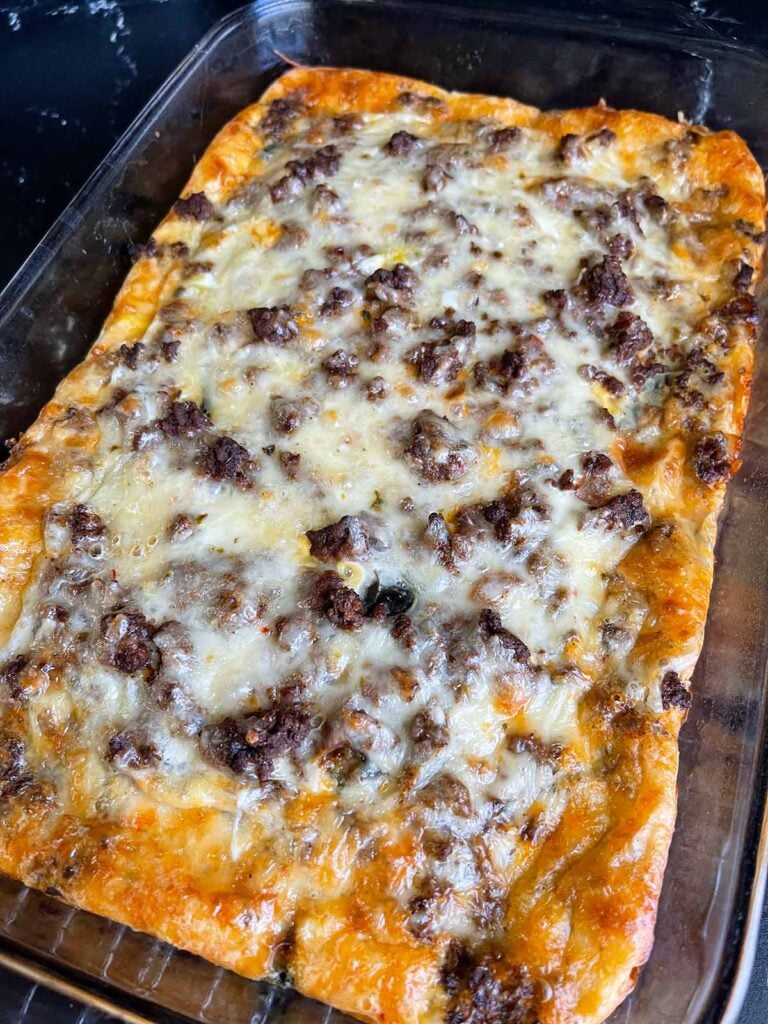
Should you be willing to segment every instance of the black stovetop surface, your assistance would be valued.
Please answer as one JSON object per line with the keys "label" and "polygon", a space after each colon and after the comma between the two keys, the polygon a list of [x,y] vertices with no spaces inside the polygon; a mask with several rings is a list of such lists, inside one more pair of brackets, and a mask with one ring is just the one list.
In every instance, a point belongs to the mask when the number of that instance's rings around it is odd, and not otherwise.
{"label": "black stovetop surface", "polygon": [[[241,0],[0,0],[0,257],[1,288],[140,109],[202,35],[223,15],[243,4]],[[0,968],[0,1024],[95,1024],[109,1019]],[[671,0],[666,5],[671,18],[680,12],[700,19],[727,37],[759,47],[768,55],[768,4],[763,0]],[[768,1023],[768,905],[764,910],[759,947],[750,986],[739,1024]],[[647,24],[650,17],[663,29],[665,13],[647,0],[625,0],[621,16]],[[581,0],[580,11],[607,6],[599,0]],[[548,0],[547,7],[569,6],[567,0]]]}

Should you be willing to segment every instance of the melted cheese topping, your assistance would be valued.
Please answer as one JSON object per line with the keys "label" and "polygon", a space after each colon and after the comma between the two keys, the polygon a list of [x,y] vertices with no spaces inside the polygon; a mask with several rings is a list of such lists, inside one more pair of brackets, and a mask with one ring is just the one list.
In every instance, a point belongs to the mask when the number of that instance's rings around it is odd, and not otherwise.
{"label": "melted cheese topping", "polygon": [[[650,611],[619,568],[652,520],[648,487],[628,512],[620,502],[636,485],[622,470],[621,437],[628,431],[651,447],[661,435],[660,397],[701,339],[696,328],[721,285],[716,268],[703,273],[676,249],[670,221],[658,216],[611,138],[584,137],[571,157],[546,132],[525,128],[502,145],[493,122],[446,121],[438,129],[418,106],[360,117],[345,131],[329,119],[299,116],[263,150],[259,173],[222,206],[205,211],[179,287],[143,336],[143,348],[104,359],[107,401],[98,412],[99,446],[76,494],[48,516],[45,557],[11,640],[31,733],[65,729],[87,766],[76,774],[47,765],[63,807],[104,803],[117,819],[143,804],[219,808],[228,857],[236,864],[267,843],[298,901],[350,891],[352,868],[372,846],[412,833],[421,851],[407,872],[392,870],[387,893],[409,918],[414,936],[482,937],[491,926],[479,911],[494,881],[503,891],[525,867],[527,851],[556,826],[574,791],[601,766],[580,725],[581,699],[599,682],[629,705],[661,715],[660,677],[675,661],[645,669],[632,658],[633,647]],[[319,556],[307,535],[347,516],[366,532],[363,549]],[[621,358],[619,318],[629,311],[655,339]],[[236,440],[240,469],[211,468],[211,448],[223,437]],[[322,596],[329,569],[355,609],[347,620]],[[408,596],[405,621],[388,604],[370,612],[379,588]],[[162,426],[179,402],[196,403],[196,426]],[[681,176],[663,204],[683,223],[687,184]],[[339,841],[331,878],[317,867],[312,851]],[[339,351],[347,355],[344,373],[327,361]],[[612,282],[589,278],[595,266],[613,274]],[[705,402],[718,381],[696,385]],[[46,681],[34,688],[31,665]]]}

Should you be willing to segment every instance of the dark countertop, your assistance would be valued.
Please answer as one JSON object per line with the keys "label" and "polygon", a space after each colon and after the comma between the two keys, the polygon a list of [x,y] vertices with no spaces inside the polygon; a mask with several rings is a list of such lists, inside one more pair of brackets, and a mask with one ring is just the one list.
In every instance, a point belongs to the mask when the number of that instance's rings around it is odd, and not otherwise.
{"label": "dark countertop", "polygon": [[[0,281],[3,285],[155,90],[209,27],[243,2],[221,0],[77,0],[0,0],[0,95],[5,97],[0,113]],[[108,1018],[0,969],[0,1024],[95,1024]],[[760,0],[692,0],[688,3],[669,1],[665,10],[698,22],[729,38],[759,47],[768,55],[768,7]],[[768,1019],[768,907],[764,908],[760,941],[748,995],[738,1024],[764,1024]],[[621,16],[646,22],[650,16],[659,22],[659,4],[646,0],[627,1]],[[597,0],[580,3],[580,12],[607,9]],[[548,7],[569,6],[550,0]]]}

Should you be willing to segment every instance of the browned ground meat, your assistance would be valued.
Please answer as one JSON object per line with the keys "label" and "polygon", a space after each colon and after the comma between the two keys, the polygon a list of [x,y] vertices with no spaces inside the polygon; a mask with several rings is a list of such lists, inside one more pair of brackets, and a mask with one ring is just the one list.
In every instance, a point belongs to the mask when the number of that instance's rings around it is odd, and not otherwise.
{"label": "browned ground meat", "polygon": [[155,631],[142,612],[135,610],[119,610],[102,617],[100,628],[100,660],[126,674],[132,674],[143,669],[156,659],[157,652],[151,641]]}
{"label": "browned ground meat", "polygon": [[447,746],[450,739],[450,734],[446,725],[438,723],[427,709],[417,712],[409,724],[409,733],[416,755],[421,761],[430,757],[437,751]]}
{"label": "browned ground meat", "polygon": [[73,547],[80,548],[95,541],[107,531],[100,516],[83,504],[76,504],[68,516],[68,522]]}
{"label": "browned ground meat", "polygon": [[111,737],[107,744],[106,759],[111,763],[121,768],[140,769],[159,763],[162,758],[157,747],[138,731],[127,729]]}
{"label": "browned ground meat", "polygon": [[692,453],[693,466],[697,477],[705,483],[714,484],[728,479],[730,475],[731,457],[727,440],[722,433],[715,433],[702,436],[694,443]]}
{"label": "browned ground meat", "polygon": [[247,311],[255,339],[266,344],[282,345],[298,335],[299,329],[291,309],[287,304],[275,307],[264,307],[252,308]]}
{"label": "browned ground meat", "polygon": [[442,984],[448,996],[448,1007],[445,1019],[447,1024],[538,1024],[540,996],[525,967],[506,964],[500,954],[490,951],[472,950],[456,939],[449,944],[441,974]]}
{"label": "browned ground meat", "polygon": [[345,631],[356,631],[362,628],[365,621],[363,601],[355,591],[345,586],[337,573],[329,570],[313,578],[308,603],[312,609],[322,614],[332,624]]}
{"label": "browned ground meat", "polygon": [[258,779],[263,783],[269,780],[273,770],[275,759],[298,750],[308,738],[312,730],[311,717],[307,709],[287,703],[277,703],[271,707],[240,718],[229,717],[215,725],[205,727],[201,740],[204,752],[210,761],[219,766],[227,768],[236,774]]}
{"label": "browned ground meat", "polygon": [[650,518],[644,504],[641,492],[635,489],[615,496],[587,513],[584,520],[585,525],[602,527],[609,530],[644,530],[649,524]]}
{"label": "browned ground meat", "polygon": [[214,213],[214,209],[204,192],[197,192],[192,194],[186,198],[178,199],[173,207],[173,212],[182,219],[189,220],[193,220],[202,222],[210,219]]}
{"label": "browned ground meat", "polygon": [[691,695],[676,672],[670,670],[665,673],[661,681],[660,690],[663,709],[676,708],[687,710],[691,705]]}
{"label": "browned ground meat", "polygon": [[609,349],[614,358],[621,364],[627,364],[636,356],[651,346],[654,340],[653,335],[648,326],[639,316],[623,310],[613,323],[607,326],[605,330],[606,335],[609,340]]}
{"label": "browned ground meat", "polygon": [[356,371],[358,364],[358,357],[339,348],[323,361],[321,365],[328,378],[329,383],[336,388],[346,387],[356,376]]}
{"label": "browned ground meat", "polygon": [[215,481],[231,480],[242,488],[250,488],[252,484],[252,472],[255,466],[247,449],[230,437],[224,436],[219,438],[206,449],[201,459],[200,466],[202,474]]}
{"label": "browned ground meat", "polygon": [[282,434],[291,434],[300,427],[302,423],[316,415],[318,408],[317,404],[313,399],[307,398],[290,399],[279,396],[273,396],[270,400],[270,421],[273,429]]}
{"label": "browned ground meat", "polygon": [[321,314],[325,316],[339,316],[354,303],[354,295],[350,290],[339,287],[334,287],[329,292],[320,309]]}
{"label": "browned ground meat", "polygon": [[491,152],[500,152],[508,148],[517,140],[522,137],[522,130],[516,126],[493,130],[488,137],[488,144]]}
{"label": "browned ground meat", "polygon": [[140,360],[145,350],[144,343],[137,342],[132,345],[122,344],[118,350],[120,361],[129,369],[136,370]]}
{"label": "browned ground meat", "polygon": [[398,263],[391,269],[379,268],[365,279],[366,297],[370,299],[375,299],[386,304],[396,304],[409,301],[418,282],[418,277],[412,269],[403,263]]}
{"label": "browned ground meat", "polygon": [[502,648],[511,654],[514,660],[526,665],[530,659],[530,651],[526,644],[502,625],[500,615],[492,609],[483,609],[480,614],[478,622],[478,628],[481,636],[486,639],[492,639]]}
{"label": "browned ground meat", "polygon": [[410,436],[404,450],[406,457],[415,470],[427,481],[455,481],[464,476],[474,458],[474,453],[468,444],[459,437],[453,427],[446,419],[442,419],[430,410],[423,410],[413,421]]}
{"label": "browned ground meat", "polygon": [[366,558],[370,552],[372,539],[369,526],[365,519],[357,515],[346,515],[336,522],[315,530],[308,530],[306,534],[310,542],[310,554],[322,561],[337,561],[341,559],[357,560]]}
{"label": "browned ground meat", "polygon": [[211,426],[211,421],[206,412],[199,407],[193,400],[171,402],[166,415],[157,421],[157,426],[165,435],[173,437],[192,437]]}
{"label": "browned ground meat", "polygon": [[261,131],[266,135],[278,138],[282,137],[300,113],[301,106],[295,97],[276,98],[270,103],[266,113],[260,124]]}
{"label": "browned ground meat", "polygon": [[600,261],[592,264],[585,269],[580,280],[580,285],[585,291],[588,298],[595,306],[602,307],[606,305],[610,305],[619,307],[631,304],[634,300],[634,296],[617,256],[607,255]]}
{"label": "browned ground meat", "polygon": [[390,155],[399,157],[407,155],[421,147],[422,141],[417,137],[406,131],[399,131],[394,133],[384,147],[385,151]]}
{"label": "browned ground meat", "polygon": [[590,364],[584,364],[578,368],[579,375],[587,380],[594,381],[601,385],[608,393],[616,397],[623,397],[626,393],[626,387],[619,379],[608,373]]}

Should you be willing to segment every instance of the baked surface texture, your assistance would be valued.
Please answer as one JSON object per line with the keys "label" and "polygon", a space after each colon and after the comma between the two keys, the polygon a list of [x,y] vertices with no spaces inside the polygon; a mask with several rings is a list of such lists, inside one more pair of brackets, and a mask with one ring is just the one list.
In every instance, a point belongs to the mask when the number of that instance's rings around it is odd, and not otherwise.
{"label": "baked surface texture", "polygon": [[362,1019],[397,1024],[597,1024],[626,996],[648,954],[675,812],[678,732],[690,702],[689,681],[704,635],[718,513],[738,455],[750,386],[764,212],[763,175],[740,137],[604,106],[546,114],[511,100],[451,93],[397,76],[352,70],[293,68],[216,136],[175,207],[139,254],[97,342],[17,444],[0,477],[0,869],[27,883],[255,978],[277,977]]}

